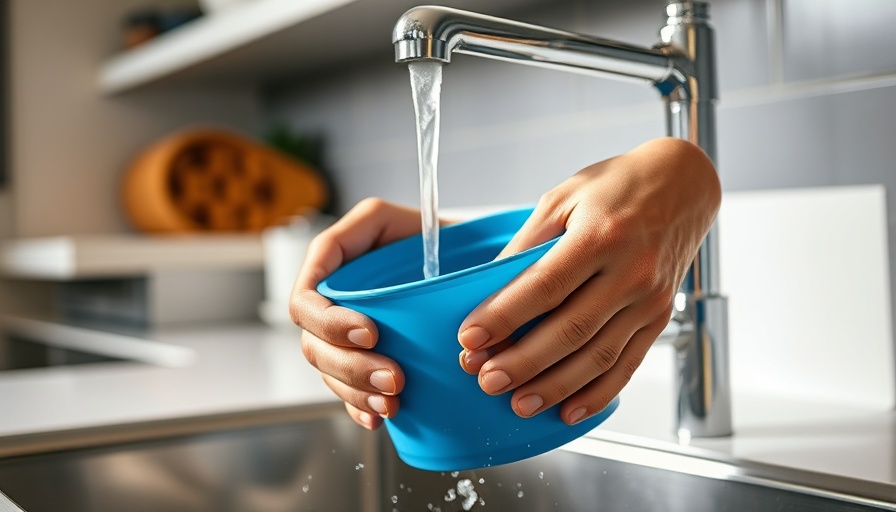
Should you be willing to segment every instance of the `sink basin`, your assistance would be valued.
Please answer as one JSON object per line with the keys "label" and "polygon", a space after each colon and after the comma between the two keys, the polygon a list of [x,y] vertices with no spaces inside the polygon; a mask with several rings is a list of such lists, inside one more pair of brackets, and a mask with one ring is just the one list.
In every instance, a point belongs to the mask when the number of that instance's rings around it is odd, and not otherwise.
{"label": "sink basin", "polygon": [[184,436],[0,459],[0,489],[27,512],[64,510],[72,512],[149,511],[289,511],[306,510],[339,511],[581,510],[746,511],[764,510],[849,511],[896,510],[891,487],[881,485],[863,497],[804,484],[814,475],[802,473],[803,484],[767,479],[719,462],[697,461],[692,457],[586,438],[541,456],[509,465],[456,473],[425,472],[406,466],[398,459],[384,432],[372,433],[359,429],[342,412],[330,409],[298,421],[208,432]]}

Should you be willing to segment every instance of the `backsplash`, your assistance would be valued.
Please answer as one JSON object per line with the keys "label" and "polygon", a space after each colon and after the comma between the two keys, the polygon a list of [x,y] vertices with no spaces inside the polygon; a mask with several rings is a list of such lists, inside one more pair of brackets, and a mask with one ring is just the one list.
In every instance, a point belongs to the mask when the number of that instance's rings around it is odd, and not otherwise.
{"label": "backsplash", "polygon": [[[896,56],[896,36],[888,21],[896,18],[896,3],[889,0],[719,0],[710,2],[711,22],[716,31],[721,99],[718,110],[719,168],[725,191],[882,183],[890,193],[896,191]],[[655,91],[642,86],[457,55],[444,71],[441,155],[439,179],[442,205],[449,207],[535,202],[541,194],[584,166],[627,150],[650,138],[664,135],[664,111]],[[381,59],[284,87],[267,95],[265,112],[269,120],[284,120],[300,131],[323,133],[328,141],[327,159],[338,184],[342,210],[369,195],[413,205],[419,204],[413,114],[407,69],[394,63],[387,49]],[[664,1],[593,2],[564,0],[516,14],[516,19],[647,45],[653,44],[664,17]],[[888,216],[890,246],[896,241],[896,212],[891,206]]]}

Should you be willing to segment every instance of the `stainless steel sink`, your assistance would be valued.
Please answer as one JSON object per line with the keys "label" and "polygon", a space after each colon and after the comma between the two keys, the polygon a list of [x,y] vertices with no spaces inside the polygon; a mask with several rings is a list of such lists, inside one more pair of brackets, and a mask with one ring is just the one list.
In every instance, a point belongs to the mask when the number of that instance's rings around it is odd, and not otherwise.
{"label": "stainless steel sink", "polygon": [[[460,473],[433,473],[412,469],[398,460],[386,434],[362,431],[340,412],[332,409],[298,421],[207,432],[198,434],[0,459],[0,489],[27,512],[58,511],[240,511],[453,511],[457,510],[528,511],[552,510],[565,511],[624,510],[647,511],[851,511],[896,510],[896,494],[886,499],[891,488],[873,486],[862,496],[805,485],[771,479],[749,478],[751,471],[718,471],[712,477],[691,457],[603,441],[584,440],[542,456],[510,465]],[[825,482],[824,476],[803,474],[804,481],[812,481]],[[838,480],[839,487],[859,489],[848,482]]]}

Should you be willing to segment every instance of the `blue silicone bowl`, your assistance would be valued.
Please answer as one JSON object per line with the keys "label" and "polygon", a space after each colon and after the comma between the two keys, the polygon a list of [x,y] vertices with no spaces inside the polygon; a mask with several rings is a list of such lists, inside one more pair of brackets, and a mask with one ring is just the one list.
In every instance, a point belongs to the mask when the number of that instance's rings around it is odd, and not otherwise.
{"label": "blue silicone bowl", "polygon": [[449,471],[479,468],[514,462],[547,452],[588,432],[605,420],[618,407],[618,397],[600,413],[574,426],[567,425],[559,418],[559,405],[530,418],[519,418],[510,406],[511,393],[491,397],[481,390],[476,377],[463,372],[458,362],[459,344],[456,337],[461,322],[480,303],[541,257],[556,243],[555,239],[515,255],[494,262],[495,257],[521,227],[533,210],[529,208],[509,211],[442,228],[440,234],[440,276],[424,280],[422,239],[419,235],[398,241],[372,251],[342,266],[318,286],[319,292],[337,304],[365,314],[375,322],[379,331],[379,341],[374,349],[398,362],[405,373],[406,385],[400,396],[400,413],[386,421],[386,427],[399,456],[407,465],[426,470]]}

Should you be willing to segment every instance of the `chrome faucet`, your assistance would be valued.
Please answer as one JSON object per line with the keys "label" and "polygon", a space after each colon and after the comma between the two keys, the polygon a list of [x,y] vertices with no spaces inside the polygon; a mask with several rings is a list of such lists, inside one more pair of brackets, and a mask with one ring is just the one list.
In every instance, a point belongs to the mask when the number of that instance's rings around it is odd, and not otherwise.
{"label": "chrome faucet", "polygon": [[[646,82],[658,90],[666,106],[666,125],[668,135],[689,140],[702,148],[712,160],[716,162],[715,107],[718,97],[714,65],[714,36],[708,21],[708,6],[705,2],[681,1],[666,6],[668,21],[660,30],[660,42],[653,48],[640,47],[614,41],[438,6],[422,6],[411,9],[398,20],[393,32],[396,62],[431,60],[449,63],[454,52],[567,71]],[[717,227],[715,223],[705,238],[676,298],[673,317],[659,339],[672,343],[676,350],[678,390],[678,434],[680,438],[726,436],[732,433],[728,355],[727,300],[719,293]]]}

